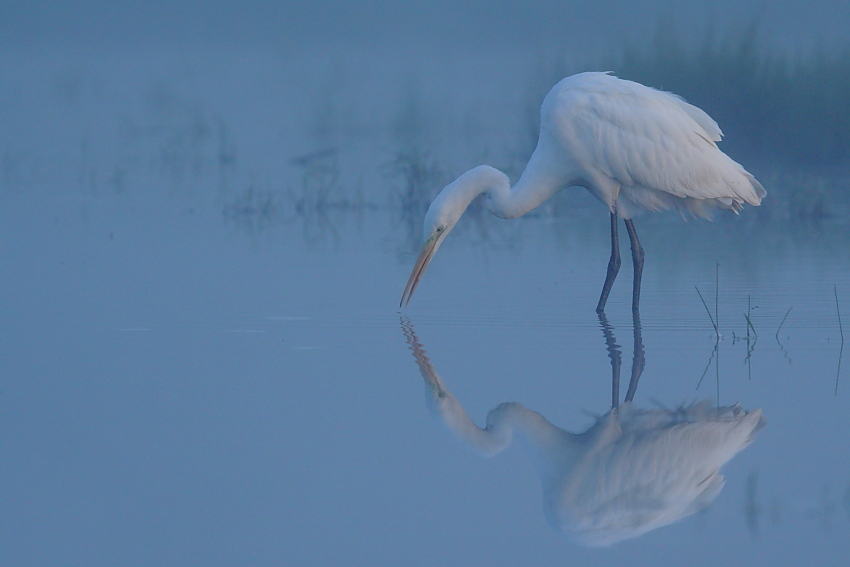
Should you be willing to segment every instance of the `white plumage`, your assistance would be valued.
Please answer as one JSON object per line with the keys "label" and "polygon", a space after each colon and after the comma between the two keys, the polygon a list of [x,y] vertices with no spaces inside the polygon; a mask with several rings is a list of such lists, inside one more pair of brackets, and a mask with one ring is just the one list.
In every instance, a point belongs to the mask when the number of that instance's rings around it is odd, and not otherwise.
{"label": "white plumage", "polygon": [[675,95],[650,88],[635,82],[618,79],[605,73],[584,73],[565,78],[551,90],[542,105],[540,146],[556,146],[566,156],[574,156],[565,173],[566,183],[584,186],[622,218],[631,218],[640,208],[654,210],[676,207],[700,216],[708,216],[712,207],[737,210],[745,203],[758,206],[766,193],[762,186],[737,163],[720,151],[716,143],[723,136],[719,126],[706,113]]}
{"label": "white plumage", "polygon": [[512,188],[505,174],[489,166],[477,166],[446,186],[429,207],[424,224],[425,243],[403,293],[402,304],[409,302],[425,269],[441,243],[473,200],[480,195],[485,195],[485,205],[491,213],[502,218],[516,218],[539,206],[562,189],[572,186],[583,186],[606,205],[611,213],[612,233],[612,255],[605,284],[597,310],[602,311],[620,264],[616,234],[618,217],[624,219],[632,242],[635,276],[633,291],[633,310],[638,308],[643,253],[631,219],[642,210],[654,211],[675,208],[685,213],[707,218],[718,208],[738,212],[744,204],[759,205],[766,192],[756,179],[716,146],[722,135],[720,128],[706,113],[675,95],[599,72],[587,72],[565,78],[552,89],[543,101],[538,144],[518,182]]}

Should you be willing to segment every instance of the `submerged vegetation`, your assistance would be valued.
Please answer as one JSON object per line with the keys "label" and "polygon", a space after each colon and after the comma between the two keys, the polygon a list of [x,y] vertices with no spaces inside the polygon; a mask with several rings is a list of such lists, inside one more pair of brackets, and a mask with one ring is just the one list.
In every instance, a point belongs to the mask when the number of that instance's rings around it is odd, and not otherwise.
{"label": "submerged vegetation", "polygon": [[649,46],[627,45],[611,65],[619,76],[678,93],[690,102],[704,109],[719,122],[727,137],[723,144],[729,152],[763,164],[847,169],[850,161],[850,46],[833,53],[821,51],[793,56],[766,45],[760,38],[758,25],[752,24],[741,31],[721,34],[709,27],[696,42],[686,42],[672,24],[660,24]]}

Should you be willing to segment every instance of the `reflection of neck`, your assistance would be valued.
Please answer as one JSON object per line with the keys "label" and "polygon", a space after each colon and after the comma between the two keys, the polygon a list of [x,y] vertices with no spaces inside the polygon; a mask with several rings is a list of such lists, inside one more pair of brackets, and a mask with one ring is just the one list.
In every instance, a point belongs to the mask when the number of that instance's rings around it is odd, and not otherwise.
{"label": "reflection of neck", "polygon": [[479,452],[486,455],[495,455],[508,447],[511,443],[514,431],[518,431],[533,447],[542,450],[563,443],[566,432],[554,426],[541,415],[517,403],[503,403],[489,412],[486,421],[486,427],[482,429],[473,423],[454,396],[447,392],[448,396],[439,402],[440,415],[455,434]]}
{"label": "reflection of neck", "polygon": [[551,452],[557,445],[564,445],[574,436],[552,425],[541,415],[517,403],[504,403],[490,411],[487,416],[485,428],[480,428],[472,421],[459,402],[447,388],[435,370],[408,320],[403,319],[402,324],[405,335],[416,360],[421,373],[432,394],[429,398],[435,412],[450,430],[463,442],[476,451],[487,456],[492,456],[502,451],[510,445],[515,431],[523,435],[533,449],[538,462],[542,453]]}
{"label": "reflection of neck", "polygon": [[569,433],[553,425],[540,414],[517,403],[503,403],[488,413],[485,428],[478,427],[470,418],[456,398],[449,391],[445,390],[436,400],[436,413],[446,426],[462,443],[484,456],[494,456],[510,446],[515,431],[521,435],[537,467],[545,486],[552,486],[570,466],[580,450],[579,446],[582,436]]}

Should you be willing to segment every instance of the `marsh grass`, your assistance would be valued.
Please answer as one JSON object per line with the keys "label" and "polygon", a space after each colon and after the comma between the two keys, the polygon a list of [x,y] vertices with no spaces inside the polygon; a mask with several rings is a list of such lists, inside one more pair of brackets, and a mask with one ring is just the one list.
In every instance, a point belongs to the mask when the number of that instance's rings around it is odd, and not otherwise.
{"label": "marsh grass", "polygon": [[846,169],[850,158],[850,45],[834,52],[818,50],[811,53],[794,55],[767,46],[756,22],[738,30],[721,33],[709,26],[696,41],[686,41],[671,22],[661,20],[651,41],[643,47],[630,42],[608,63],[618,76],[677,93],[708,112],[721,126],[725,134],[724,149],[731,154],[761,164],[783,164],[791,167],[804,166],[822,169]]}
{"label": "marsh grass", "polygon": [[[62,67],[47,87],[59,104],[77,103],[76,113],[63,111],[55,129],[74,133],[77,122],[83,124],[80,137],[56,135],[52,154],[33,141],[10,135],[0,151],[0,189],[14,190],[56,183],[94,197],[104,186],[119,194],[161,186],[216,199],[228,220],[253,218],[260,227],[297,218],[327,218],[327,214],[389,210],[418,242],[422,217],[434,196],[459,173],[479,163],[490,163],[518,179],[537,141],[540,103],[548,90],[563,76],[587,69],[605,70],[680,94],[715,117],[727,135],[720,147],[751,170],[769,191],[765,206],[747,210],[735,225],[775,226],[781,238],[818,238],[818,224],[843,223],[850,217],[850,48],[793,55],[768,46],[756,24],[729,32],[708,27],[698,38],[686,37],[672,22],[661,22],[650,38],[631,41],[580,66],[569,54],[530,57],[505,76],[504,90],[492,89],[471,97],[448,96],[441,89],[439,74],[415,76],[406,89],[398,75],[362,75],[332,64],[333,88],[311,87],[303,109],[294,88],[291,100],[268,99],[266,90],[231,93],[257,107],[234,111],[231,100],[206,86],[219,84],[218,78],[201,72],[188,76],[158,67],[103,110],[88,77]],[[558,197],[533,212],[529,217],[576,217],[587,202],[587,216],[598,214],[598,203]],[[511,230],[500,231],[476,201],[465,217],[482,239],[514,240]],[[475,93],[475,72],[446,88]],[[106,65],[101,83],[117,84],[123,75],[111,73]],[[307,123],[301,123],[294,108],[306,110]],[[381,86],[372,97],[366,87],[374,82]],[[499,120],[503,108],[511,120]],[[70,171],[70,183],[61,176]]]}
{"label": "marsh grass", "polygon": [[381,169],[383,175],[390,184],[390,207],[399,211],[401,224],[405,227],[405,240],[404,251],[414,253],[421,243],[422,234],[419,228],[432,199],[445,182],[447,178],[438,161],[432,157],[430,153],[413,143],[405,150],[399,151],[392,160],[384,164]]}
{"label": "marsh grass", "polygon": [[838,395],[838,389],[840,373],[843,356],[844,345],[845,341],[842,321],[841,319],[839,303],[837,291],[837,285],[834,285],[834,294],[837,318],[838,320],[840,335],[841,340],[835,382],[834,395]]}
{"label": "marsh grass", "polygon": [[256,233],[274,224],[279,211],[279,205],[276,201],[273,193],[259,186],[253,179],[242,192],[223,205],[222,212],[224,218],[238,227],[250,233]]}
{"label": "marsh grass", "polygon": [[[769,192],[765,206],[750,210],[735,222],[790,227],[793,233],[809,234],[813,226],[849,217],[850,209],[850,48],[794,54],[769,45],[756,22],[730,31],[707,26],[701,34],[687,36],[670,20],[660,20],[653,35],[648,40],[625,41],[620,48],[582,66],[562,55],[553,58],[539,57],[529,61],[519,112],[523,117],[510,132],[499,135],[502,154],[489,156],[516,180],[537,141],[540,102],[553,84],[566,75],[589,69],[610,70],[619,76],[679,94],[692,103],[706,110],[720,125],[725,135],[721,148],[757,176]],[[405,250],[419,243],[421,219],[434,196],[459,172],[481,162],[466,151],[443,153],[459,135],[456,124],[439,120],[446,108],[435,108],[417,85],[403,90],[385,107],[386,115],[375,124],[390,143],[390,158],[377,168],[377,174],[386,185],[386,191],[355,199],[370,208],[397,211],[400,224],[406,227]],[[352,202],[343,179],[352,175],[335,161],[336,154],[319,154],[298,165],[304,175],[302,199],[292,200],[298,211]],[[474,203],[466,216],[484,227],[482,237],[487,240],[490,226],[479,221],[483,213],[479,203]],[[559,216],[559,200],[538,209],[534,216]]]}

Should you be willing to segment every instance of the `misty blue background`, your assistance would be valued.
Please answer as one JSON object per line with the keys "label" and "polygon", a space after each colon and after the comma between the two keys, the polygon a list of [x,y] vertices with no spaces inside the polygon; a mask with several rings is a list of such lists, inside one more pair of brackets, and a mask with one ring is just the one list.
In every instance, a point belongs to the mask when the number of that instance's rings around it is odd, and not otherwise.
{"label": "misty blue background", "polygon": [[[472,166],[488,162],[517,177],[534,143],[537,109],[553,74],[606,67],[623,51],[640,50],[669,25],[687,40],[714,26],[722,45],[752,30],[761,48],[809,63],[846,54],[850,3],[647,2],[279,3],[212,3],[2,2],[0,6],[0,460],[0,563],[7,565],[320,565],[622,563],[654,565],[660,562],[846,565],[850,556],[850,460],[847,410],[850,393],[839,313],[848,332],[850,276],[846,155],[816,167],[753,152],[734,122],[721,121],[732,156],[749,168],[770,192],[762,207],[707,223],[654,214],[635,221],[647,252],[641,312],[647,363],[634,403],[673,406],[701,399],[762,409],[769,425],[723,470],[727,487],[705,512],[610,548],[586,549],[572,544],[545,523],[537,474],[521,446],[484,460],[457,444],[426,410],[426,390],[403,336],[397,303],[420,244],[422,213],[441,186]],[[570,189],[527,218],[505,223],[473,207],[439,252],[406,312],[436,369],[476,423],[501,402],[519,401],[569,431],[580,432],[609,407],[611,369],[595,307],[608,258],[608,219],[603,207],[584,191]],[[631,357],[630,268],[626,261],[607,308],[628,376]],[[811,107],[823,106],[820,91],[841,92],[838,72],[811,86]],[[719,313],[719,343],[695,287]],[[746,312],[759,336],[747,343]],[[698,101],[716,117],[715,100]]]}
{"label": "misty blue background", "polygon": [[41,48],[56,45],[97,48],[107,45],[149,46],[153,44],[170,47],[197,44],[208,46],[281,48],[299,50],[328,49],[341,51],[365,47],[411,46],[421,51],[439,48],[491,50],[500,47],[527,51],[555,45],[585,53],[619,44],[620,37],[650,35],[656,20],[672,13],[685,29],[699,29],[708,21],[723,28],[756,19],[765,27],[772,43],[803,49],[814,44],[844,45],[849,7],[839,0],[823,0],[805,5],[791,0],[782,0],[769,3],[701,0],[636,2],[592,1],[561,2],[546,0],[530,3],[511,0],[495,4],[473,0],[459,2],[437,1],[410,4],[388,0],[301,2],[254,1],[249,7],[237,2],[203,1],[128,3],[84,0],[80,2],[37,1],[31,2],[5,1],[0,9],[3,48]]}

